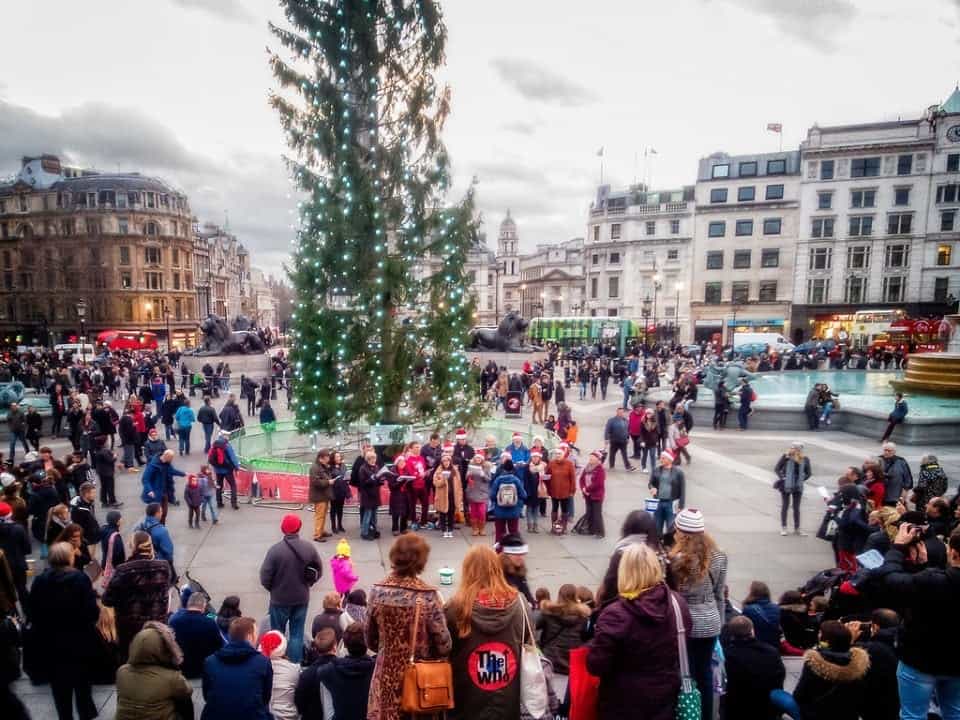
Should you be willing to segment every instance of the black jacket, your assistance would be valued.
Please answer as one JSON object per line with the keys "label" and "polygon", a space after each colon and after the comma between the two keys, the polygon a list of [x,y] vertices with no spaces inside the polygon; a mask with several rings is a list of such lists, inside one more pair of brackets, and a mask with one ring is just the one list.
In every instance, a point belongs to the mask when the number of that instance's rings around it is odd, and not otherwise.
{"label": "black jacket", "polygon": [[137,442],[138,436],[132,416],[125,413],[121,418],[118,426],[119,438],[122,445],[131,445]]}
{"label": "black jacket", "polygon": [[219,424],[219,419],[215,409],[211,406],[204,404],[197,412],[197,421],[203,425],[210,425]]}
{"label": "black jacket", "polygon": [[869,656],[863,648],[854,647],[848,652],[837,652],[829,650],[807,650],[801,676],[793,694],[804,720],[858,720],[865,701],[866,687],[865,679],[869,666]]}
{"label": "black jacket", "polygon": [[[295,690],[294,699],[295,706],[300,713],[302,720],[323,720],[324,715],[321,697],[320,681],[318,677],[321,670],[336,660],[336,655],[321,655],[316,661],[302,671]],[[367,695],[363,695],[364,708],[365,708]],[[362,717],[366,717],[365,711]]]}
{"label": "black jacket", "polygon": [[895,546],[887,553],[884,565],[875,571],[875,577],[881,578],[881,586],[886,598],[900,611],[903,621],[898,638],[898,652],[900,660],[921,672],[936,675],[960,676],[960,655],[956,651],[960,638],[960,625],[944,615],[944,608],[956,608],[960,602],[960,568],[950,566],[944,570],[931,568],[912,574],[904,570],[904,550],[899,546]]}
{"label": "black jacket", "polygon": [[205,659],[223,647],[224,642],[216,621],[204,613],[184,610],[177,613],[171,618],[169,624],[183,653],[183,662],[180,669],[186,679],[202,678]]}
{"label": "black jacket", "polygon": [[[374,658],[366,656],[356,657],[339,657],[317,669],[316,674],[317,681],[323,683],[332,697],[334,708],[334,717],[338,720],[367,720],[367,702],[372,675],[375,663]],[[309,717],[304,713],[304,720]]]}
{"label": "black jacket", "polygon": [[858,645],[867,651],[870,659],[870,667],[865,678],[866,694],[861,713],[862,720],[898,720],[900,703],[896,674],[898,665],[895,649],[896,628],[882,630],[869,641]]}
{"label": "black jacket", "polygon": [[379,507],[380,501],[380,494],[381,480],[377,475],[379,468],[372,466],[368,463],[364,462],[359,469],[357,482],[359,491],[359,501],[361,509],[370,509]]}
{"label": "black jacket", "polygon": [[81,673],[91,658],[95,644],[96,624],[100,614],[96,596],[89,578],[85,573],[71,569],[48,569],[34,579],[30,593],[30,606],[33,625],[32,639],[36,643],[37,661],[53,672]]}
{"label": "black jacket", "polygon": [[782,689],[785,676],[785,668],[778,651],[767,643],[755,638],[745,639],[732,639],[724,648],[727,683],[727,692],[723,699],[724,717],[733,720],[771,720],[780,716],[769,704],[769,695],[772,690]]}
{"label": "black jacket", "polygon": [[71,521],[79,525],[83,528],[83,539],[89,545],[94,545],[99,542],[101,533],[100,525],[95,516],[94,502],[86,502],[78,497],[71,504]]}
{"label": "black jacket", "polygon": [[19,523],[11,522],[0,522],[0,548],[3,552],[9,565],[15,582],[19,584],[25,584],[27,568],[26,555],[31,554],[31,544],[27,533]]}

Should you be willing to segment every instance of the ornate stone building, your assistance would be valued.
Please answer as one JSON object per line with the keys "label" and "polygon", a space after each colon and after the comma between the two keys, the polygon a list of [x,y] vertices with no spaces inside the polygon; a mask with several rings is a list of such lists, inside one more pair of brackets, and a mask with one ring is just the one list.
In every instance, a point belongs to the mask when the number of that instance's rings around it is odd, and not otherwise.
{"label": "ornate stone building", "polygon": [[17,176],[0,184],[0,341],[4,344],[51,344],[77,338],[81,330],[77,307],[82,299],[86,308],[86,336],[92,339],[101,330],[153,331],[165,343],[168,326],[173,345],[186,346],[194,343],[198,315],[194,285],[194,242],[190,207],[186,196],[159,179],[132,173],[105,173],[64,167],[57,156],[24,157]]}
{"label": "ornate stone building", "polygon": [[226,229],[209,222],[194,228],[194,250],[197,268],[197,298],[202,317],[206,317],[210,312],[232,321],[237,315],[244,314],[253,317],[254,306],[250,294],[250,272],[249,253],[238,239]]}

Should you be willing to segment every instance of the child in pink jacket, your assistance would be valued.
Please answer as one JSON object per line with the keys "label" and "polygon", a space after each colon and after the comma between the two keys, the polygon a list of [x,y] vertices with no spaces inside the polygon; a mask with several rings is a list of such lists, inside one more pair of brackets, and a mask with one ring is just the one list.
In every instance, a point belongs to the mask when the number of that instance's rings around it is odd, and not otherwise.
{"label": "child in pink jacket", "polygon": [[342,538],[337,545],[335,554],[330,561],[335,590],[344,597],[349,593],[357,582],[358,578],[354,571],[351,559],[351,549],[346,539]]}

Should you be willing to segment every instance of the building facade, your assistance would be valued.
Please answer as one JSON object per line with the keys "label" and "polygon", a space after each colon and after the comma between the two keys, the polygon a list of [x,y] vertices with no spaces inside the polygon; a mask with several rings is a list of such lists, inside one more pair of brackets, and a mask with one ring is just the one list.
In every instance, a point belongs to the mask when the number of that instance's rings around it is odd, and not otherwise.
{"label": "building facade", "polygon": [[519,286],[515,281],[505,288],[504,306],[506,310],[518,310],[524,318],[545,317],[562,317],[579,316],[584,314],[583,238],[575,238],[555,244],[539,244],[534,252],[520,257],[520,277]]}
{"label": "building facade", "polygon": [[198,306],[205,311],[204,318],[211,312],[232,322],[234,318],[242,314],[252,318],[254,307],[250,294],[250,268],[248,252],[235,235],[215,224],[208,222],[194,228],[194,250],[198,272],[198,285],[197,294]]}
{"label": "building facade", "polygon": [[78,338],[81,334],[80,300],[85,310],[85,334],[89,343],[102,330],[151,331],[178,346],[194,345],[198,314],[194,285],[192,218],[187,197],[161,180],[133,173],[105,173],[64,167],[57,156],[23,157],[20,171],[11,181],[0,183],[0,338],[6,344],[52,344]]}
{"label": "building facade", "polygon": [[960,88],[956,88],[946,102],[939,108],[929,110],[926,120],[932,126],[935,142],[931,171],[926,224],[927,230],[921,261],[921,272],[918,301],[921,314],[939,314],[957,311],[957,300],[960,296],[960,197]]}
{"label": "building facade", "polygon": [[249,288],[252,311],[249,316],[259,328],[278,328],[279,324],[276,303],[271,286],[266,275],[259,268],[251,268]]}
{"label": "building facade", "polygon": [[694,230],[694,186],[671,190],[649,191],[643,184],[612,192],[609,185],[601,185],[590,208],[583,254],[585,289],[585,314],[592,316],[621,316],[641,321],[651,339],[687,341],[689,337],[690,275],[692,241]]}
{"label": "building facade", "polygon": [[711,340],[719,335],[724,343],[730,343],[734,332],[779,332],[789,335],[800,200],[800,155],[795,151],[768,154],[732,156],[719,152],[700,160],[695,194],[696,206],[692,261],[689,267],[691,284],[690,313],[693,341]]}

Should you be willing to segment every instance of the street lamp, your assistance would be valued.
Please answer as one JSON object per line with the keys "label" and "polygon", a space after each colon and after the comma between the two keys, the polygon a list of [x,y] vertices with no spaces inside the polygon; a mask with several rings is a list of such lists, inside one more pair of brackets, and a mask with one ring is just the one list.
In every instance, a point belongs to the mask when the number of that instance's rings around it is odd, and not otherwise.
{"label": "street lamp", "polygon": [[641,312],[644,319],[644,344],[649,346],[648,337],[648,325],[651,309],[652,302],[649,293],[642,302],[642,308]]}
{"label": "street lamp", "polygon": [[679,332],[680,328],[679,323],[679,316],[680,294],[684,286],[683,281],[677,281],[676,286],[677,294],[675,310],[675,322],[676,334],[675,341],[679,344]]}
{"label": "street lamp", "polygon": [[167,347],[167,351],[168,353],[172,351],[172,341],[170,329],[170,311],[167,305],[166,298],[162,302],[162,311],[165,319],[166,325]]}
{"label": "street lamp", "polygon": [[80,324],[80,333],[81,353],[82,361],[85,362],[85,327],[87,306],[85,301],[82,297],[76,305],[76,310]]}
{"label": "street lamp", "polygon": [[520,313],[522,317],[525,317],[526,315],[525,296],[527,287],[526,283],[522,283],[520,287],[521,293],[521,309]]}

